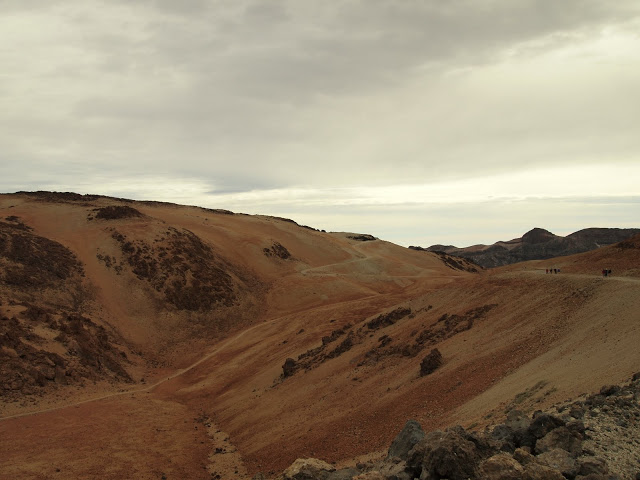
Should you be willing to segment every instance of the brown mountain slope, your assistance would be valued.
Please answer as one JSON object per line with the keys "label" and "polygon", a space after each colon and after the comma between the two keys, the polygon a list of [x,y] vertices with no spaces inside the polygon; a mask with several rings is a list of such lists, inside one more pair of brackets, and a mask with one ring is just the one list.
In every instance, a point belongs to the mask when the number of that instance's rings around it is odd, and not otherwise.
{"label": "brown mountain slope", "polygon": [[[212,478],[241,478],[245,474],[280,471],[298,457],[314,456],[335,462],[384,448],[408,418],[417,418],[426,429],[457,423],[480,428],[514,406],[530,411],[628,378],[639,366],[640,317],[639,240],[585,254],[554,260],[563,273],[546,276],[544,262],[532,262],[479,273],[439,255],[405,249],[383,241],[357,241],[349,234],[324,234],[282,220],[155,203],[127,202],[97,196],[0,195],[0,218],[12,216],[31,228],[30,233],[57,243],[73,254],[85,272],[74,287],[61,284],[46,296],[20,292],[3,280],[0,293],[3,325],[15,317],[22,327],[20,340],[44,351],[57,347],[24,338],[44,330],[39,320],[24,315],[26,301],[63,309],[63,292],[92,292],[81,305],[83,316],[109,333],[107,344],[126,355],[120,363],[133,381],[129,384],[100,369],[95,384],[60,386],[53,378],[36,392],[2,397],[0,478],[75,478],[99,475],[103,478]],[[420,376],[421,361],[436,347],[444,364],[430,375]],[[605,279],[598,274],[604,262],[615,274]],[[58,354],[68,362],[68,350]]]}
{"label": "brown mountain slope", "polygon": [[[148,202],[131,202],[103,197],[41,192],[32,194],[2,195],[2,221],[0,314],[6,318],[5,355],[11,358],[11,368],[6,363],[7,376],[23,375],[5,383],[5,396],[19,397],[20,392],[45,393],[49,386],[61,391],[65,385],[80,385],[88,377],[91,381],[152,380],[167,369],[185,366],[200,358],[209,345],[225,335],[269,317],[330,303],[401,291],[433,274],[447,277],[465,274],[448,267],[437,256],[423,257],[396,247],[403,257],[388,259],[376,253],[376,242],[357,242],[347,234],[327,235],[281,219],[231,214],[223,211]],[[18,370],[23,355],[40,355],[42,368],[34,366],[30,356]],[[26,346],[30,336],[36,344]],[[78,375],[89,368],[94,373]]]}

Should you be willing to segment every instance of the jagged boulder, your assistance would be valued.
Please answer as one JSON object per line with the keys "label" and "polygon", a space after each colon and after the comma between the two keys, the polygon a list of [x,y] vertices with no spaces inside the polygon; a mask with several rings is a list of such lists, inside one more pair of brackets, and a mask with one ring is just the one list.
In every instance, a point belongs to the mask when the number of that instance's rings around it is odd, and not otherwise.
{"label": "jagged boulder", "polygon": [[584,416],[585,410],[584,403],[582,402],[575,402],[570,406],[569,411],[569,416],[575,419],[581,420]]}
{"label": "jagged boulder", "polygon": [[621,387],[617,385],[606,385],[601,388],[600,393],[600,394],[605,396],[606,397],[613,395],[619,394],[621,390]]}
{"label": "jagged boulder", "polygon": [[330,473],[336,470],[333,466],[321,460],[310,458],[303,459],[299,458],[289,467],[284,471],[282,478],[284,480],[328,480]]}
{"label": "jagged boulder", "polygon": [[516,448],[515,433],[513,429],[509,426],[505,424],[501,424],[494,427],[489,434],[491,439],[496,442],[496,444],[500,450],[508,452],[514,452]]}
{"label": "jagged boulder", "polygon": [[567,478],[573,478],[578,474],[577,463],[568,452],[562,449],[556,448],[536,456],[536,463],[546,466],[558,471]]}
{"label": "jagged boulder", "polygon": [[444,432],[437,430],[426,435],[424,439],[412,449],[407,464],[410,470],[415,476],[425,480],[434,480],[444,478],[451,480],[466,480],[470,478],[475,478],[477,467],[480,457],[475,444],[462,436],[458,431],[448,430]]}
{"label": "jagged boulder", "polygon": [[609,471],[606,463],[603,459],[595,457],[582,457],[577,460],[578,466],[578,476],[586,477],[590,475],[605,475],[609,473]]}
{"label": "jagged boulder", "polygon": [[578,457],[582,452],[582,447],[583,437],[580,435],[570,430],[566,426],[562,426],[555,429],[546,434],[543,438],[536,441],[535,450],[538,455],[554,449],[559,448],[569,453],[574,458]]}
{"label": "jagged boulder", "polygon": [[[533,448],[535,443],[535,439],[529,431],[531,424],[531,419],[520,410],[510,410],[504,424],[507,428],[501,432],[499,428],[499,433],[505,434],[509,429],[513,435],[512,440],[507,437],[503,440],[510,440],[514,442],[515,447],[528,447]],[[497,440],[500,440],[499,436]]]}
{"label": "jagged boulder", "polygon": [[509,454],[505,453],[500,453],[487,459],[481,463],[478,469],[479,477],[485,480],[519,480],[523,477],[524,470],[523,466]]}
{"label": "jagged boulder", "polygon": [[408,459],[409,453],[413,447],[421,441],[425,437],[425,433],[419,423],[414,420],[408,420],[402,430],[393,441],[389,449],[387,458],[397,457],[403,460]]}
{"label": "jagged boulder", "polygon": [[535,458],[531,453],[529,447],[520,447],[515,450],[513,454],[514,459],[516,459],[521,465],[525,466],[530,463],[534,462]]}
{"label": "jagged boulder", "polygon": [[561,419],[548,413],[536,412],[529,428],[528,433],[536,440],[543,438],[546,435],[553,430],[557,428],[565,425],[565,422]]}

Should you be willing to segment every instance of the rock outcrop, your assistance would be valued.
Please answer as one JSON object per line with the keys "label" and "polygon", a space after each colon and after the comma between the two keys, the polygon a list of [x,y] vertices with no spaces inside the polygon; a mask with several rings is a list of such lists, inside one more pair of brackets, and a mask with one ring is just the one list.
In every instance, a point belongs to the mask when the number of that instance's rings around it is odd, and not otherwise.
{"label": "rock outcrop", "polygon": [[605,386],[600,391],[581,400],[559,405],[547,412],[537,411],[530,417],[517,410],[510,411],[503,423],[481,432],[469,431],[460,426],[425,433],[417,421],[410,419],[393,441],[385,458],[377,462],[359,463],[355,466],[338,470],[320,460],[310,459],[299,459],[278,478],[285,480],[293,479],[316,480],[364,479],[375,480],[567,480],[615,480],[640,478],[640,404],[640,373],[635,375],[629,384],[622,386]]}
{"label": "rock outcrop", "polygon": [[432,373],[443,364],[443,359],[442,355],[439,350],[436,348],[431,350],[429,354],[423,358],[420,368],[420,376],[428,375]]}

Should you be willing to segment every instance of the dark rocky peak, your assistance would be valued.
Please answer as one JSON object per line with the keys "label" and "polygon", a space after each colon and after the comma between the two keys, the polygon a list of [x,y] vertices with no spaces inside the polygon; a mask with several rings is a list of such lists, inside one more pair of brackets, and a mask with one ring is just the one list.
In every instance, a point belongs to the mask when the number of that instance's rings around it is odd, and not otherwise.
{"label": "dark rocky peak", "polygon": [[535,244],[544,243],[554,239],[558,237],[552,233],[547,230],[540,228],[534,228],[522,236],[522,242],[526,244]]}

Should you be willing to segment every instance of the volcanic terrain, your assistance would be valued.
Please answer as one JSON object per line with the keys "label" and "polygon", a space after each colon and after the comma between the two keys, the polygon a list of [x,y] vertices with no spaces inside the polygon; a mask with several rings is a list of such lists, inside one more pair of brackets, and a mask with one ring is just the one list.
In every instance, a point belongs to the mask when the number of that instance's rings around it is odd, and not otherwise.
{"label": "volcanic terrain", "polygon": [[97,478],[108,479],[249,478],[258,472],[274,477],[299,457],[316,457],[339,465],[373,457],[387,448],[408,419],[416,419],[425,431],[458,424],[475,431],[503,420],[515,408],[528,414],[599,390],[603,384],[625,383],[640,366],[640,236],[583,254],[520,263],[486,270],[462,258],[404,248],[364,234],[322,232],[282,218],[243,215],[221,210],[66,193],[24,192],[0,197],[0,479]]}

